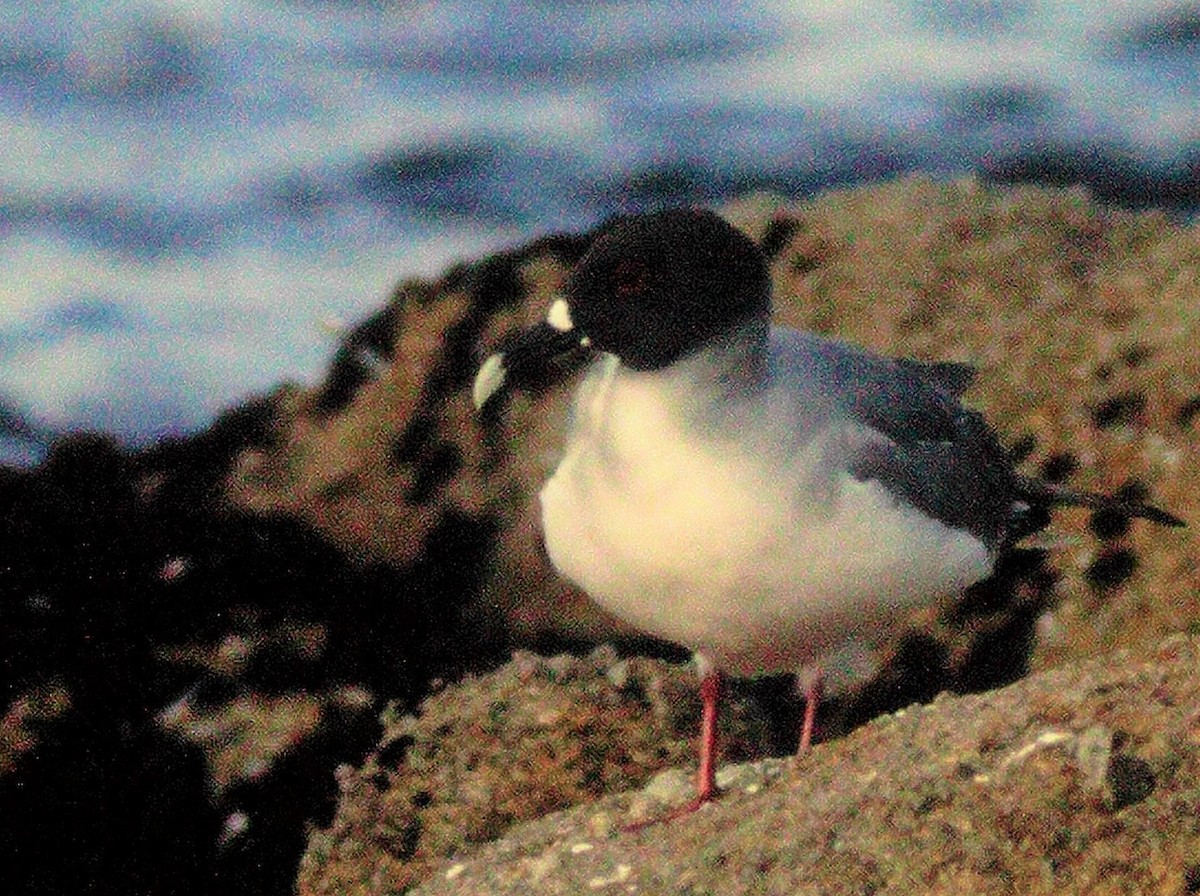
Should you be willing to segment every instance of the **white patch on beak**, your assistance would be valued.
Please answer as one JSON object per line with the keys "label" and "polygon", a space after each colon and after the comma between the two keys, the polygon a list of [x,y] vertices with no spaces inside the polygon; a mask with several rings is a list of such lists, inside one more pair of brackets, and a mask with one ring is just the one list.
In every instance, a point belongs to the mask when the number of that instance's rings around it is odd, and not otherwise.
{"label": "white patch on beak", "polygon": [[503,386],[507,373],[504,363],[504,352],[490,355],[480,367],[473,384],[472,396],[476,410],[480,410],[492,396]]}
{"label": "white patch on beak", "polygon": [[572,330],[574,326],[567,301],[563,298],[558,298],[551,304],[547,314],[547,323],[556,330],[564,333]]}

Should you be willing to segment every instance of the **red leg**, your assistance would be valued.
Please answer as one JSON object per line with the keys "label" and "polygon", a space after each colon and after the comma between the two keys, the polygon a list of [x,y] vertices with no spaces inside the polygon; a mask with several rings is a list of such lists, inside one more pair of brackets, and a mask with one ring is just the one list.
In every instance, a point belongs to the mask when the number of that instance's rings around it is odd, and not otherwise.
{"label": "red leg", "polygon": [[704,673],[700,686],[700,694],[702,701],[702,713],[699,752],[699,765],[695,808],[714,798],[717,792],[715,781],[718,709],[722,686],[721,673],[715,669],[709,669]]}
{"label": "red leg", "polygon": [[810,749],[815,723],[816,712],[821,698],[823,687],[823,674],[818,666],[804,671],[799,676],[799,682],[803,689],[805,701],[805,707],[797,756],[803,755]]}
{"label": "red leg", "polygon": [[702,675],[700,685],[702,707],[697,784],[697,795],[692,801],[661,816],[628,824],[622,829],[630,833],[659,823],[667,822],[696,811],[704,804],[716,798],[719,794],[715,781],[718,710],[722,687],[722,677],[720,671],[711,666],[707,661],[700,660]]}

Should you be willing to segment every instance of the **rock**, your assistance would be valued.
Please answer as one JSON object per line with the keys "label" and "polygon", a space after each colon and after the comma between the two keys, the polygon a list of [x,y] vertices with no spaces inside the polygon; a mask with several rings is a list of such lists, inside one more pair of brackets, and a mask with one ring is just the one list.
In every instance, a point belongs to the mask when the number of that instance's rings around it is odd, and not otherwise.
{"label": "rock", "polygon": [[[936,893],[1187,892],[1200,870],[1197,719],[1200,714],[1200,641],[1181,636],[1166,640],[1148,662],[1137,662],[1126,652],[1032,676],[1003,690],[961,697],[947,696],[875,720],[842,739],[817,746],[794,767],[772,760],[724,770],[727,780],[748,778],[693,815],[631,833],[619,830],[661,778],[640,791],[612,795],[511,828],[492,843],[464,850],[446,861],[413,893],[431,896],[456,894],[699,893],[815,893],[909,892]],[[1111,750],[1095,750],[1099,730],[1112,742]],[[684,796],[671,786],[666,795],[672,802]]]}
{"label": "rock", "polygon": [[[1194,301],[1200,228],[1180,229],[1160,215],[1101,210],[1080,191],[984,188],[973,179],[943,184],[911,177],[891,183],[835,192],[801,204],[759,194],[725,208],[725,215],[764,244],[772,259],[777,320],[854,340],[886,353],[974,363],[981,371],[966,400],[984,411],[1010,445],[1024,442],[1029,466],[1087,489],[1140,491],[1184,518],[1199,519],[1194,454],[1200,375],[1200,319],[1186,311]],[[554,236],[452,271],[436,281],[402,283],[386,308],[347,334],[326,382],[311,391],[295,390],[277,402],[276,442],[243,451],[229,481],[229,497],[242,508],[301,517],[357,557],[407,569],[453,534],[450,565],[459,554],[487,558],[482,585],[463,612],[464,639],[502,635],[510,645],[589,644],[635,635],[553,574],[541,549],[535,493],[555,462],[573,370],[567,367],[489,417],[476,416],[469,392],[476,365],[507,333],[539,316],[591,236]],[[909,655],[910,662],[943,669],[936,686],[983,688],[1010,681],[1027,671],[1124,645],[1150,645],[1200,613],[1200,568],[1184,559],[1196,536],[1064,510],[1035,554],[1016,559],[1007,577],[964,602],[959,618]]]}
{"label": "rock", "polygon": [[[1200,610],[1200,567],[1194,561],[1196,528],[1179,531],[1065,512],[942,618],[920,617],[873,681],[821,713],[825,740],[794,775],[752,765],[749,786],[689,820],[627,837],[613,833],[634,813],[651,812],[655,790],[681,798],[691,771],[660,777],[649,794],[635,789],[663,767],[689,767],[694,720],[668,728],[643,705],[616,739],[596,721],[624,702],[631,670],[618,664],[571,665],[526,693],[551,666],[525,656],[499,672],[446,690],[383,741],[376,759],[349,773],[336,819],[310,841],[300,880],[300,892],[385,892],[425,881],[428,892],[780,891],[970,891],[1012,880],[1012,892],[1045,891],[1077,880],[1200,881],[1192,839],[1139,854],[1137,839],[1157,826],[1188,838],[1192,802],[1175,771],[1193,761],[1178,706],[1148,702],[1157,661],[1179,673],[1192,644],[1155,649],[1163,637],[1186,628]],[[778,321],[858,341],[885,353],[972,362],[981,372],[968,394],[1033,470],[1082,488],[1142,494],[1188,520],[1200,519],[1196,460],[1200,319],[1191,313],[1200,259],[1200,228],[1179,229],[1161,216],[1103,211],[1079,191],[1005,190],[911,178],[794,203],[757,195],[723,212],[762,243],[772,259]],[[483,578],[460,620],[464,649],[476,626],[516,646],[620,639],[628,656],[633,635],[552,574],[540,546],[535,494],[554,462],[573,369],[565,369],[481,420],[468,395],[475,364],[513,329],[537,318],[588,241],[586,236],[548,239],[396,292],[389,362],[355,376],[354,385],[297,394],[278,423],[287,436],[269,448],[246,451],[230,481],[230,496],[243,507],[299,514],[354,553],[403,565],[436,543],[439,520],[457,517],[488,531]],[[979,691],[1062,666],[1003,691],[882,715],[945,690]],[[510,720],[528,698],[543,702],[548,726],[538,738]],[[745,741],[747,759],[787,750],[774,734]],[[1177,735],[1166,748],[1144,721],[1161,711]],[[776,714],[751,701],[743,717],[759,730]],[[457,771],[451,786],[429,756]],[[593,756],[590,776],[579,774],[581,755]],[[629,745],[653,760],[630,764]],[[503,705],[499,720],[478,707]],[[1104,865],[1111,846],[1119,874]]]}
{"label": "rock", "polygon": [[[290,892],[297,844],[315,823],[301,880],[307,891],[443,875],[449,855],[506,836],[530,819],[580,804],[592,838],[535,861],[547,881],[579,856],[599,855],[627,809],[595,801],[642,785],[663,768],[684,768],[658,783],[686,792],[696,708],[691,671],[645,660],[672,652],[629,631],[552,574],[539,544],[535,493],[554,462],[573,369],[565,368],[489,417],[476,416],[468,392],[477,362],[513,329],[540,316],[590,235],[558,235],[399,288],[384,307],[346,334],[320,387],[286,386],[221,416],[207,432],[132,452],[101,436],[63,437],[38,470],[0,470],[2,622],[8,704],[0,724],[0,785],[58,823],[87,792],[88,811],[72,822],[90,847],[56,855],[64,880],[78,871],[119,886],[125,872],[211,890],[215,848],[223,885],[271,869],[259,892]],[[1082,192],[998,188],[911,178],[794,203],[759,195],[723,209],[771,255],[778,319],[918,358],[972,361],[982,372],[968,396],[1028,458],[1027,467],[1082,487],[1143,493],[1194,524],[1182,532],[1070,511],[941,619],[920,618],[873,681],[822,710],[823,749],[838,750],[836,736],[939,690],[978,691],[1120,649],[1149,658],[1164,635],[1192,627],[1200,609],[1196,440],[1200,427],[1200,318],[1195,314],[1200,228],[1098,208]],[[1127,749],[1120,729],[1097,722],[1093,732],[1065,731],[1086,791],[1117,814],[1140,812],[1175,780],[1151,755]],[[783,681],[744,685],[726,733],[726,764],[788,751],[789,717],[799,710]],[[129,769],[146,769],[148,802],[170,793],[153,838],[139,844],[140,815],[120,785]],[[388,734],[365,766],[360,760],[375,738],[370,711],[338,703],[347,688],[395,703]],[[497,681],[486,677],[515,647],[584,652],[608,639],[622,652],[547,664],[527,653]],[[521,702],[520,674],[539,682],[542,715],[487,717],[496,689]],[[456,737],[472,723],[503,752],[469,767]],[[599,890],[640,881],[641,866],[624,860],[592,869]],[[17,813],[8,821],[17,855],[45,839]],[[410,762],[422,752],[446,758],[459,777],[429,784],[430,769]],[[155,727],[174,718],[204,757]],[[236,721],[237,744],[197,735]],[[422,716],[395,727],[433,689]],[[763,799],[791,784],[760,780]],[[1068,748],[1051,745],[1029,756],[1057,756]],[[467,858],[456,876],[478,880]],[[470,671],[483,676],[437,691]],[[78,767],[95,771],[81,791]]]}
{"label": "rock", "polygon": [[[441,690],[425,700],[417,716],[385,714],[385,731],[378,750],[358,769],[342,771],[339,810],[331,826],[313,836],[301,868],[298,889],[301,894],[401,892],[417,882],[457,851],[494,840],[516,823],[644,783],[657,769],[685,764],[692,758],[692,733],[700,713],[696,675],[689,667],[640,658],[618,661],[612,649],[601,648],[583,657],[562,654],[547,658],[521,652],[500,669]],[[763,709],[746,690],[734,690],[723,732],[723,749],[728,756],[762,755],[772,744]],[[687,772],[675,771],[660,779],[664,799],[691,792],[692,780]],[[599,813],[588,817],[590,829],[601,832],[611,826]]]}

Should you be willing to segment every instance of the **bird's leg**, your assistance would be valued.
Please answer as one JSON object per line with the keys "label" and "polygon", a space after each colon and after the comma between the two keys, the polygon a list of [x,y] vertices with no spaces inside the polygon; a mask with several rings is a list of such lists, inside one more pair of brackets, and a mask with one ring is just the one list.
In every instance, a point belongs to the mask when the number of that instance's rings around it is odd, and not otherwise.
{"label": "bird's leg", "polygon": [[634,832],[659,823],[667,822],[691,813],[719,795],[715,780],[718,712],[722,688],[722,673],[705,655],[697,653],[695,659],[701,675],[700,688],[702,707],[696,796],[693,800],[663,815],[625,825],[622,829],[627,832]]}
{"label": "bird's leg", "polygon": [[814,730],[816,713],[822,694],[824,676],[819,666],[811,666],[802,670],[797,677],[797,685],[803,691],[805,702],[805,707],[797,755],[798,757],[804,754],[810,749]]}
{"label": "bird's leg", "polygon": [[721,671],[707,664],[702,664],[702,676],[700,686],[702,708],[697,785],[696,808],[703,803],[713,799],[717,792],[715,780],[718,708],[722,687]]}

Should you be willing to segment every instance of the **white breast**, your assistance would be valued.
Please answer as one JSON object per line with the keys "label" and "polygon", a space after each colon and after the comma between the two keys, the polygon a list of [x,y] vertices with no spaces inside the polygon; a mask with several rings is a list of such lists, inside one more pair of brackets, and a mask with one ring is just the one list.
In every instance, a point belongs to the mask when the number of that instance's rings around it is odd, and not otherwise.
{"label": "white breast", "polygon": [[847,649],[872,648],[892,636],[912,608],[954,595],[989,573],[992,560],[983,544],[965,532],[953,530],[898,502],[876,483],[856,481],[843,467],[848,448],[872,434],[818,408],[764,394],[731,417],[697,428],[684,381],[659,374],[634,374],[606,356],[594,367],[576,398],[574,428],[565,455],[540,494],[546,547],[554,566],[604,607],[647,632],[707,653],[737,674],[795,670]]}

